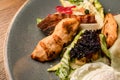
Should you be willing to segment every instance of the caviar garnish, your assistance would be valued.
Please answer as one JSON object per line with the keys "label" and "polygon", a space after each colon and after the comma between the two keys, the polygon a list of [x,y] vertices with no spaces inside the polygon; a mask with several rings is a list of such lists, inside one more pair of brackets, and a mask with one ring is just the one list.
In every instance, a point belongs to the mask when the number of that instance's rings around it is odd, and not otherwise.
{"label": "caviar garnish", "polygon": [[84,57],[89,56],[94,53],[99,52],[97,51],[101,50],[99,37],[100,31],[101,30],[92,30],[94,31],[90,30],[86,30],[81,36],[81,37],[77,42],[74,47],[75,48],[72,48],[70,52],[70,56],[71,58],[75,58],[79,59]]}

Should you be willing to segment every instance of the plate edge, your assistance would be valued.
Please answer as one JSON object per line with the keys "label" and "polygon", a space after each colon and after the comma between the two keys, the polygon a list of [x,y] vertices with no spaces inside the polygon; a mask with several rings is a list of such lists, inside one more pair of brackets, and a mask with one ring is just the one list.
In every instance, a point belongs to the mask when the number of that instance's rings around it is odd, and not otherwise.
{"label": "plate edge", "polygon": [[23,4],[18,10],[15,14],[14,17],[13,17],[11,22],[10,23],[6,33],[4,42],[3,47],[3,59],[4,57],[3,61],[4,59],[4,64],[6,75],[8,80],[13,80],[11,73],[10,75],[10,70],[7,57],[8,56],[7,53],[7,48],[9,35],[12,28],[13,23],[19,13],[27,4],[30,0],[26,0]]}

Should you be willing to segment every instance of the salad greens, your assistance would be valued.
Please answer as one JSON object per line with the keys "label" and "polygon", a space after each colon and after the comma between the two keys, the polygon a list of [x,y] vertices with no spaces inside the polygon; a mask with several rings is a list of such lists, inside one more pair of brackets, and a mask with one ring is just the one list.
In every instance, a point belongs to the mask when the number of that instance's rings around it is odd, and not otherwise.
{"label": "salad greens", "polygon": [[83,4],[81,4],[83,8],[84,7],[86,10],[87,8],[90,12],[90,13],[95,15],[95,18],[98,24],[99,24],[99,28],[101,29],[103,25],[104,17],[104,11],[102,6],[98,0],[92,0],[91,2],[88,0],[84,0]]}
{"label": "salad greens", "polygon": [[[100,27],[100,30],[102,28],[104,19],[104,10],[102,4],[98,1],[100,0],[68,0],[71,4],[75,5],[78,10],[81,8],[83,8],[89,10],[90,13],[95,15],[95,18]],[[78,14],[78,12],[75,13]]]}
{"label": "salad greens", "polygon": [[68,0],[69,2],[73,4],[77,5],[81,4],[79,3],[84,1],[82,0]]}
{"label": "salad greens", "polygon": [[103,19],[104,19],[104,11],[102,6],[100,2],[98,1],[100,0],[90,0],[90,2],[92,2],[95,7],[100,14]]}
{"label": "salad greens", "polygon": [[104,52],[107,57],[111,59],[110,53],[108,49],[107,48],[106,39],[104,35],[103,34],[99,34],[99,35],[101,46],[102,51]]}

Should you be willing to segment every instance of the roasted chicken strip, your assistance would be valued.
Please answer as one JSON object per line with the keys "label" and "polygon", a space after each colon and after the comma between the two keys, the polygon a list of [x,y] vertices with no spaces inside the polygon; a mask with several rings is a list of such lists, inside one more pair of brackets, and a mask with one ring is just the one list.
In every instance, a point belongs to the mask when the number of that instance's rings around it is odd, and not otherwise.
{"label": "roasted chicken strip", "polygon": [[47,38],[43,38],[42,41],[41,39],[32,53],[31,57],[36,60],[43,62],[52,60],[56,58],[60,53],[63,48],[63,46],[73,39],[73,35],[74,37],[76,33],[79,28],[79,23],[80,23],[77,19],[73,18],[66,18],[62,20],[56,25],[56,26],[54,31],[51,35],[46,37]]}
{"label": "roasted chicken strip", "polygon": [[105,35],[106,39],[106,40],[108,47],[111,47],[117,38],[117,24],[112,14],[111,13],[107,13],[109,14],[106,14],[103,28],[102,29],[102,33]]}
{"label": "roasted chicken strip", "polygon": [[74,18],[78,19],[81,23],[96,23],[95,16],[90,14],[86,15],[79,15],[65,14],[50,14],[52,15],[48,15],[47,17],[42,20],[42,22],[41,22],[37,25],[41,30],[41,32],[42,30],[45,35],[49,35],[52,34],[55,28],[55,27],[58,23],[59,22],[63,19],[66,18]]}

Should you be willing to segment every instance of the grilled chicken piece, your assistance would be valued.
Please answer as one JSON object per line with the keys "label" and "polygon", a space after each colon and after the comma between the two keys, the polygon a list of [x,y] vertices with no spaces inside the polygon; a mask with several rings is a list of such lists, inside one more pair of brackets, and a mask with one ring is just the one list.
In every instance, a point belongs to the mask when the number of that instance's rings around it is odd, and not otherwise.
{"label": "grilled chicken piece", "polygon": [[77,19],[73,18],[68,18],[61,20],[56,26],[54,31],[51,35],[46,37],[47,38],[43,38],[42,41],[41,39],[32,53],[31,57],[36,60],[43,62],[52,60],[56,58],[60,53],[63,48],[64,44],[66,44],[72,40],[73,36],[75,36],[76,33],[79,28],[79,23],[80,23]]}
{"label": "grilled chicken piece", "polygon": [[55,27],[58,23],[59,22],[63,19],[66,18],[74,18],[78,19],[81,23],[96,23],[95,16],[93,15],[88,14],[90,15],[82,15],[80,16],[68,14],[51,14],[53,15],[48,15],[44,20],[37,25],[43,32],[45,35],[49,35],[53,33]]}
{"label": "grilled chicken piece", "polygon": [[104,25],[102,29],[102,33],[105,35],[108,48],[109,47],[111,47],[117,38],[117,24],[112,14],[110,13],[108,13],[105,17]]}

